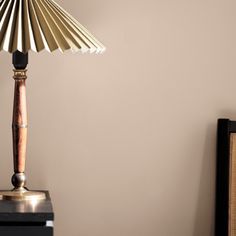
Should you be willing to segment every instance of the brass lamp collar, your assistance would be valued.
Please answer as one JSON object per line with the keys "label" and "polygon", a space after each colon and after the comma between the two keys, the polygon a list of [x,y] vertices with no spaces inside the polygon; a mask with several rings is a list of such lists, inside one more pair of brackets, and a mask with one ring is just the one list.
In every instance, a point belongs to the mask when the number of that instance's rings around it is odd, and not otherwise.
{"label": "brass lamp collar", "polygon": [[13,77],[14,80],[26,80],[27,78],[27,74],[26,76],[27,70],[28,69],[13,69],[14,74]]}

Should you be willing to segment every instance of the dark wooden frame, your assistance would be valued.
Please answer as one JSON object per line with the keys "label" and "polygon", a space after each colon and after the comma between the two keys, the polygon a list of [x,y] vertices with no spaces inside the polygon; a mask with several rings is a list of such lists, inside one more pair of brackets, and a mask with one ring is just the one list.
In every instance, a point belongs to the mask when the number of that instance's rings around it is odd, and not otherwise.
{"label": "dark wooden frame", "polygon": [[217,146],[217,165],[216,188],[216,200],[215,223],[215,236],[228,236],[229,214],[228,215],[229,207],[229,179],[230,169],[229,171],[230,165],[230,136],[232,133],[236,133],[236,121],[232,121],[228,119],[218,119]]}

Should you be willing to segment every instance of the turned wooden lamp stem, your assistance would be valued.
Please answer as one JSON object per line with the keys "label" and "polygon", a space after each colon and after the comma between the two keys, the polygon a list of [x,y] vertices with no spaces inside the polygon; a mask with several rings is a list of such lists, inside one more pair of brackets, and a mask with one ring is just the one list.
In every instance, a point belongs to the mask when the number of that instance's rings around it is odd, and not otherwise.
{"label": "turned wooden lamp stem", "polygon": [[26,177],[24,172],[25,172],[26,149],[27,141],[27,117],[26,94],[26,82],[25,84],[27,78],[26,73],[26,67],[28,63],[28,54],[24,54],[18,51],[13,53],[13,64],[15,68],[13,77],[15,81],[14,99],[13,112],[12,126],[13,144],[14,169],[14,174],[12,177],[12,183],[14,186],[14,190],[18,190],[21,191],[25,190]]}
{"label": "turned wooden lamp stem", "polygon": [[25,186],[26,182],[25,169],[26,154],[27,136],[27,117],[26,94],[26,81],[27,77],[26,74],[27,70],[26,69],[28,62],[28,55],[17,51],[13,53],[14,75],[13,77],[15,81],[14,99],[13,110],[12,130],[13,138],[13,146],[14,168],[14,173],[12,177],[12,182],[14,189],[10,191],[4,191],[0,192],[0,200],[15,200],[19,201],[24,200],[34,201],[43,200],[47,198],[44,192],[33,191],[29,191]]}

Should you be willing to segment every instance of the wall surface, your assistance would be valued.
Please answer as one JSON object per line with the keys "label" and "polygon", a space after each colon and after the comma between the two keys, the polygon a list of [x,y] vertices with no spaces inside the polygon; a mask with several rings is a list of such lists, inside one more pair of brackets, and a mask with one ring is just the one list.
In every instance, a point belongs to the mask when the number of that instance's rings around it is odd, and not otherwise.
{"label": "wall surface", "polygon": [[[31,53],[27,84],[28,88],[29,135],[27,169],[28,187],[32,189],[49,189],[53,199],[56,216],[55,226],[56,236],[213,236],[214,216],[216,123],[219,117],[236,118],[236,0],[77,0],[57,1],[72,14],[107,46],[107,52],[103,55],[86,55],[56,52],[51,55],[45,51],[39,54]],[[9,188],[12,168],[11,119],[12,113],[13,85],[11,59],[9,54],[2,52],[0,58],[0,189]]]}

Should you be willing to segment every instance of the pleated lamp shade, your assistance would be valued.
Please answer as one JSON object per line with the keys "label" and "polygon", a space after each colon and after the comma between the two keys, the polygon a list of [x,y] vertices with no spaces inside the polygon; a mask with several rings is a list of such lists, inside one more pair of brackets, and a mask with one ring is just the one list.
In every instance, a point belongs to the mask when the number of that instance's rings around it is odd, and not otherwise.
{"label": "pleated lamp shade", "polygon": [[37,52],[39,52],[44,49],[50,52],[58,49],[63,52],[69,49],[74,52],[80,51],[83,52],[100,53],[104,51],[105,47],[84,27],[53,0],[2,0],[0,3],[0,49],[11,53],[18,51],[26,53],[30,50]]}

